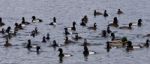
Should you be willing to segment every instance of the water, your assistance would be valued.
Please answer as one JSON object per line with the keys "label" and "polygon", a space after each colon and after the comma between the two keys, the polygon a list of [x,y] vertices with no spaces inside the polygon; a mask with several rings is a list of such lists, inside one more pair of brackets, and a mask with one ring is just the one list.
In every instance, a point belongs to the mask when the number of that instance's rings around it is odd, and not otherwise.
{"label": "water", "polygon": [[[84,42],[83,41],[83,40],[78,41],[81,43],[73,44],[68,46],[62,47],[65,53],[69,53],[73,55],[72,57],[65,57],[63,63],[64,64],[98,64],[96,63],[105,64],[148,64],[150,63],[149,58],[150,60],[150,50],[145,48],[133,51],[134,52],[126,53],[124,48],[115,48],[111,49],[109,53],[106,52],[105,47],[105,42],[110,39],[100,37],[100,35],[98,35],[101,31],[102,30],[106,29],[106,25],[108,24],[108,21],[112,21],[113,17],[117,16],[119,21],[119,24],[127,24],[130,22],[137,22],[138,18],[142,18],[144,26],[143,26],[139,28],[136,26],[132,27],[135,29],[131,30],[119,30],[115,28],[110,28],[114,31],[117,31],[116,35],[122,37],[120,36],[124,36],[128,37],[128,39],[133,41],[133,44],[137,44],[136,42],[140,43],[142,42],[144,43],[147,38],[144,38],[140,36],[136,37],[139,33],[139,35],[144,35],[149,33],[150,19],[149,20],[150,15],[149,8],[150,1],[148,0],[94,0],[79,0],[81,1],[75,0],[8,0],[10,1],[4,0],[0,0],[0,18],[1,16],[6,24],[7,25],[0,28],[5,28],[8,26],[12,26],[13,28],[15,22],[21,22],[21,17],[25,17],[27,21],[31,22],[31,16],[35,15],[37,17],[43,19],[44,23],[33,23],[25,28],[24,30],[19,31],[18,36],[14,38],[13,38],[9,41],[14,45],[22,45],[22,44],[27,42],[28,39],[32,39],[31,40],[34,44],[38,44],[41,46],[42,50],[41,54],[38,55],[34,52],[28,52],[28,50],[21,46],[15,46],[8,48],[6,48],[2,46],[0,48],[0,64],[59,64],[58,51],[54,51],[54,49],[50,47],[48,47],[53,40],[56,40],[59,44],[63,44],[65,38],[63,34],[64,30],[63,28],[72,26],[72,22],[75,21],[77,22],[77,32],[79,32],[79,35],[83,37],[88,39],[88,42],[93,43],[99,43],[103,45],[95,46],[89,46],[88,48],[93,51],[95,51],[99,54],[93,55],[88,56],[88,61],[85,61],[82,53],[83,49],[83,47],[79,45]],[[89,21],[88,26],[92,26],[94,22],[96,22],[98,26],[98,30],[96,31],[88,30],[87,27],[82,28],[84,27],[79,26],[81,19],[84,15],[88,15]],[[107,9],[109,16],[106,20],[103,16],[98,16],[94,19],[93,12],[95,9],[101,12],[102,12]],[[34,38],[31,37],[29,32],[30,32],[36,27],[38,27],[40,34]],[[46,33],[50,33],[51,40],[47,43],[41,43],[42,39],[42,38],[45,34],[46,37]],[[55,16],[57,19],[57,23],[61,24],[55,27],[47,25],[48,23],[52,22],[52,18]],[[119,16],[116,13],[117,9],[119,9],[119,8],[124,11],[124,14]],[[0,38],[0,45],[4,44],[5,40],[4,38]],[[73,36],[75,35],[69,35],[71,36],[69,37]]]}

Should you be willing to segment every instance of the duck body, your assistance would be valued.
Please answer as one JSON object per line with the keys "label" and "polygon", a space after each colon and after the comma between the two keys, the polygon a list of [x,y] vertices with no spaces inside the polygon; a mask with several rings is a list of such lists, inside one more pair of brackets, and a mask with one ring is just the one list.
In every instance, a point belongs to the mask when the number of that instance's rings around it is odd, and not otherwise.
{"label": "duck body", "polygon": [[95,9],[94,12],[94,16],[103,15],[103,13],[99,12],[98,13]]}
{"label": "duck body", "polygon": [[122,12],[119,8],[117,12],[118,15],[123,14],[123,10]]}
{"label": "duck body", "polygon": [[130,29],[131,31],[132,27],[132,23],[129,23],[129,26],[124,26],[118,28],[120,29]]}
{"label": "duck body", "polygon": [[95,22],[93,27],[89,27],[86,29],[92,30],[96,30],[97,28],[97,26]]}

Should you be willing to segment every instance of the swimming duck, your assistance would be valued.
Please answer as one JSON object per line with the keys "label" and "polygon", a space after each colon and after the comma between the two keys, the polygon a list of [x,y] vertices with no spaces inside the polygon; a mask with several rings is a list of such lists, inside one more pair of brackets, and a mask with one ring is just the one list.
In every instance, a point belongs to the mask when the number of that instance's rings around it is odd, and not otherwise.
{"label": "swimming duck", "polygon": [[75,28],[76,22],[74,20],[73,25],[71,28],[71,30],[76,31],[76,26]]}
{"label": "swimming duck", "polygon": [[147,38],[145,45],[144,43],[144,47],[148,48],[149,46],[149,40]]}
{"label": "swimming duck", "polygon": [[129,23],[129,26],[124,26],[118,28],[120,29],[132,29],[132,23]]}
{"label": "swimming duck", "polygon": [[29,25],[30,23],[25,21],[25,19],[26,18],[22,17],[22,20],[21,24],[25,25]]}
{"label": "swimming duck", "polygon": [[73,38],[74,40],[78,40],[83,38],[79,36],[77,32],[74,38],[73,36]]}
{"label": "swimming duck", "polygon": [[107,33],[106,30],[102,30],[102,32],[101,36],[103,37],[107,37]]}
{"label": "swimming duck", "polygon": [[99,12],[98,13],[95,9],[94,11],[94,16],[101,15],[103,15],[103,13]]}
{"label": "swimming duck", "polygon": [[106,48],[107,52],[109,52],[111,48],[110,42],[106,42]]}
{"label": "swimming duck", "polygon": [[31,42],[31,40],[29,39],[27,44],[26,47],[29,51],[30,51],[32,47]]}
{"label": "swimming duck", "polygon": [[64,44],[66,45],[72,43],[76,43],[74,41],[70,40],[69,39],[67,35],[65,38],[65,40]]}
{"label": "swimming duck", "polygon": [[136,24],[140,27],[142,24],[142,19],[138,19],[138,24]]}
{"label": "swimming duck", "polygon": [[8,40],[9,39],[7,39],[4,45],[6,47],[12,46],[11,42],[10,44]]}
{"label": "swimming duck", "polygon": [[46,38],[48,41],[50,38],[50,37],[49,33],[47,33]]}
{"label": "swimming duck", "polygon": [[84,48],[83,54],[86,58],[88,55],[96,54],[97,53],[93,51],[89,51],[88,47],[85,45]]}
{"label": "swimming duck", "polygon": [[40,54],[40,51],[41,47],[40,46],[36,46],[36,50],[37,54]]}
{"label": "swimming duck", "polygon": [[123,13],[119,8],[117,12],[118,15],[123,14]]}
{"label": "swimming duck", "polygon": [[88,22],[88,18],[86,14],[81,20],[82,22],[87,23]]}
{"label": "swimming duck", "polygon": [[68,28],[64,28],[65,32],[65,35],[69,35],[71,33],[68,32]]}
{"label": "swimming duck", "polygon": [[83,20],[80,24],[82,26],[86,26],[86,24]]}
{"label": "swimming duck", "polygon": [[131,41],[129,41],[128,40],[127,45],[126,51],[128,52],[132,50],[133,50],[133,46]]}
{"label": "swimming duck", "polygon": [[0,27],[5,25],[6,24],[2,22],[2,18],[0,16]]}
{"label": "swimming duck", "polygon": [[58,47],[59,46],[56,42],[56,40],[53,40],[52,48],[53,47]]}
{"label": "swimming duck", "polygon": [[11,29],[10,25],[8,28],[7,26],[6,33],[9,33]]}
{"label": "swimming duck", "polygon": [[113,22],[114,23],[110,23],[108,26],[118,27],[119,25],[118,26],[118,21],[117,17],[114,17]]}
{"label": "swimming duck", "polygon": [[43,36],[42,41],[44,43],[48,42],[46,41],[46,37],[44,36]]}
{"label": "swimming duck", "polygon": [[59,55],[57,56],[62,57],[68,57],[73,56],[73,55],[66,53],[64,53],[62,48],[59,48],[58,51],[59,51]]}
{"label": "swimming duck", "polygon": [[37,18],[34,16],[32,16],[32,22],[34,23],[43,22],[42,19]]}
{"label": "swimming duck", "polygon": [[97,26],[95,22],[93,27],[88,27],[88,29],[96,30],[97,28]]}
{"label": "swimming duck", "polygon": [[107,10],[105,10],[103,15],[104,17],[108,17]]}
{"label": "swimming duck", "polygon": [[49,23],[49,25],[56,25],[56,17],[53,17],[53,22]]}
{"label": "swimming duck", "polygon": [[0,32],[0,33],[5,34],[5,29],[3,27],[1,31]]}
{"label": "swimming duck", "polygon": [[106,30],[109,35],[112,31],[111,31],[109,26],[107,26],[107,30]]}

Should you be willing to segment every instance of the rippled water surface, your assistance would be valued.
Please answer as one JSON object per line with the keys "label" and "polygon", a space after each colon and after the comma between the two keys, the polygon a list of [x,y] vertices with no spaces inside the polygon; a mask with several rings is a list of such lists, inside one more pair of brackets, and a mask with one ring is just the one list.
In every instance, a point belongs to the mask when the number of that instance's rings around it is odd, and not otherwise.
{"label": "rippled water surface", "polygon": [[[7,48],[3,47],[2,45],[4,44],[5,40],[4,38],[1,38],[0,39],[0,64],[59,64],[58,52],[57,50],[55,51],[52,47],[48,47],[53,40],[56,40],[59,44],[63,44],[65,38],[63,34],[64,30],[64,27],[71,27],[73,21],[77,21],[77,32],[79,32],[79,35],[83,37],[83,38],[87,38],[88,42],[93,43],[98,43],[102,45],[92,46],[88,46],[89,49],[97,52],[97,54],[88,56],[88,61],[85,61],[82,53],[83,49],[83,47],[79,45],[84,42],[82,41],[84,40],[79,40],[77,44],[70,44],[72,45],[62,47],[64,51],[64,52],[69,53],[73,55],[72,57],[65,57],[64,60],[63,64],[148,64],[150,63],[149,58],[150,60],[150,49],[146,49],[146,48],[135,50],[131,52],[127,53],[124,48],[112,48],[110,52],[108,53],[106,52],[105,47],[105,42],[111,39],[107,38],[103,38],[98,34],[100,34],[102,30],[106,29],[106,25],[107,25],[109,21],[112,21],[113,17],[117,16],[119,21],[119,25],[127,24],[130,22],[137,22],[138,19],[141,18],[143,19],[143,26],[141,27],[133,26],[133,30],[121,30],[114,28],[110,28],[114,31],[117,31],[116,36],[120,37],[124,36],[128,37],[129,40],[133,41],[133,44],[142,43],[144,43],[147,38],[144,38],[141,36],[150,33],[150,4],[149,6],[150,2],[149,0],[0,0],[0,17],[2,17],[4,23],[5,21],[6,25],[0,28],[0,29],[9,27],[10,26],[14,27],[14,23],[17,22],[21,22],[21,17],[25,17],[25,19],[29,22],[31,22],[31,16],[35,15],[37,17],[43,19],[43,23],[33,23],[30,25],[25,27],[25,29],[18,32],[18,36],[17,36],[8,41],[14,45],[22,45],[22,44],[27,42],[28,39],[31,39],[32,42],[41,46],[42,50],[42,52],[38,55],[34,52],[28,52],[28,50],[22,46],[14,46]],[[97,31],[88,30],[87,27],[81,27],[79,23],[81,22],[81,18],[85,15],[86,15],[88,16],[89,20],[88,26],[92,26],[94,22],[96,22],[98,27]],[[93,17],[93,11],[96,10],[102,12],[107,9],[109,16],[107,19],[102,16]],[[38,27],[40,34],[34,38],[30,36],[30,32],[36,27]],[[50,33],[50,37],[51,37],[50,41],[46,43],[41,43],[42,39],[42,37],[47,34],[45,33]],[[60,24],[55,27],[47,25],[48,23],[52,22],[52,18],[55,16],[57,19],[57,23]],[[122,15],[117,15],[116,12],[119,7],[125,13]],[[0,37],[4,35],[0,34]],[[71,37],[75,35],[73,35],[68,36]]]}

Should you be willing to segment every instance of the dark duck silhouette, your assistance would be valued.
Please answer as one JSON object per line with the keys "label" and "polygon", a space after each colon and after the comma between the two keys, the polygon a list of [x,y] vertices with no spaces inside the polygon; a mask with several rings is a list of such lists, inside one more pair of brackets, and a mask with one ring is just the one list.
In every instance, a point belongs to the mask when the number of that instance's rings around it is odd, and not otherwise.
{"label": "dark duck silhouette", "polygon": [[79,36],[77,32],[74,38],[73,36],[73,38],[74,40],[78,40],[83,38]]}
{"label": "dark duck silhouette", "polygon": [[92,30],[96,30],[97,28],[97,26],[95,22],[93,26],[94,27],[88,27],[88,29]]}
{"label": "dark duck silhouette", "polygon": [[65,32],[65,33],[63,34],[68,35],[70,34],[68,30],[68,28],[64,28]]}
{"label": "dark duck silhouette", "polygon": [[51,34],[47,33],[46,38],[48,40],[50,40],[50,35]]}
{"label": "dark duck silhouette", "polygon": [[43,22],[43,20],[35,17],[36,16],[32,16],[32,22],[35,23]]}
{"label": "dark duck silhouette", "polygon": [[88,18],[86,14],[81,20],[82,22],[87,23],[88,22]]}
{"label": "dark duck silhouette", "polygon": [[137,24],[139,27],[142,26],[142,19],[138,19],[138,23]]}
{"label": "dark duck silhouette", "polygon": [[22,20],[21,24],[25,25],[29,25],[30,23],[25,21],[25,19],[26,18],[22,17]]}
{"label": "dark duck silhouette", "polygon": [[107,52],[109,52],[111,48],[110,42],[106,42],[106,48]]}
{"label": "dark duck silhouette", "polygon": [[118,26],[118,21],[117,17],[114,17],[113,21],[114,22],[107,25],[109,26],[118,27],[119,25]]}
{"label": "dark duck silhouette", "polygon": [[111,31],[109,26],[107,26],[107,30],[106,30],[109,35],[112,31]]}
{"label": "dark duck silhouette", "polygon": [[129,41],[128,40],[127,45],[126,51],[128,52],[132,50],[133,50],[133,46],[131,41]]}
{"label": "dark duck silhouette", "polygon": [[31,42],[31,40],[29,39],[27,44],[26,47],[29,51],[30,51],[32,47]]}
{"label": "dark duck silhouette", "polygon": [[2,18],[0,16],[0,27],[5,25],[6,24],[2,22]]}
{"label": "dark duck silhouette", "polygon": [[76,26],[75,28],[76,22],[74,20],[73,25],[71,28],[71,30],[76,31]]}
{"label": "dark duck silhouette", "polygon": [[6,41],[4,45],[5,47],[9,47],[13,45],[11,43],[10,44],[7,38]]}
{"label": "dark duck silhouette", "polygon": [[119,8],[117,12],[118,15],[123,14],[123,10],[122,12]]}
{"label": "dark duck silhouette", "polygon": [[128,23],[130,24],[128,26],[124,26],[118,28],[120,29],[132,29],[132,23]]}
{"label": "dark duck silhouette", "polygon": [[9,26],[8,28],[7,26],[6,33],[10,33],[11,27]]}
{"label": "dark duck silhouette", "polygon": [[108,17],[107,10],[105,10],[103,15],[104,17]]}
{"label": "dark duck silhouette", "polygon": [[85,44],[83,54],[85,58],[85,61],[87,61],[89,55],[95,54],[97,53],[93,51],[89,51],[88,46],[87,48],[87,44],[86,46]]}
{"label": "dark duck silhouette", "polygon": [[94,11],[94,15],[95,17],[99,15],[103,15],[103,13],[99,12],[98,13],[95,9]]}
{"label": "dark duck silhouette", "polygon": [[60,48],[58,49],[59,53],[58,55],[59,59],[59,62],[62,63],[63,61],[64,56],[65,57],[69,57],[73,56],[73,55],[66,53],[64,53],[62,48]]}
{"label": "dark duck silhouette", "polygon": [[144,43],[144,47],[149,48],[149,40],[147,38],[145,45]]}
{"label": "dark duck silhouette", "polygon": [[49,25],[56,25],[56,17],[53,17],[53,22],[49,23]]}
{"label": "dark duck silhouette", "polygon": [[86,23],[83,21],[81,21],[80,25],[82,26],[86,26]]}
{"label": "dark duck silhouette", "polygon": [[43,36],[42,41],[44,43],[48,42],[46,41],[46,37],[44,36]]}

